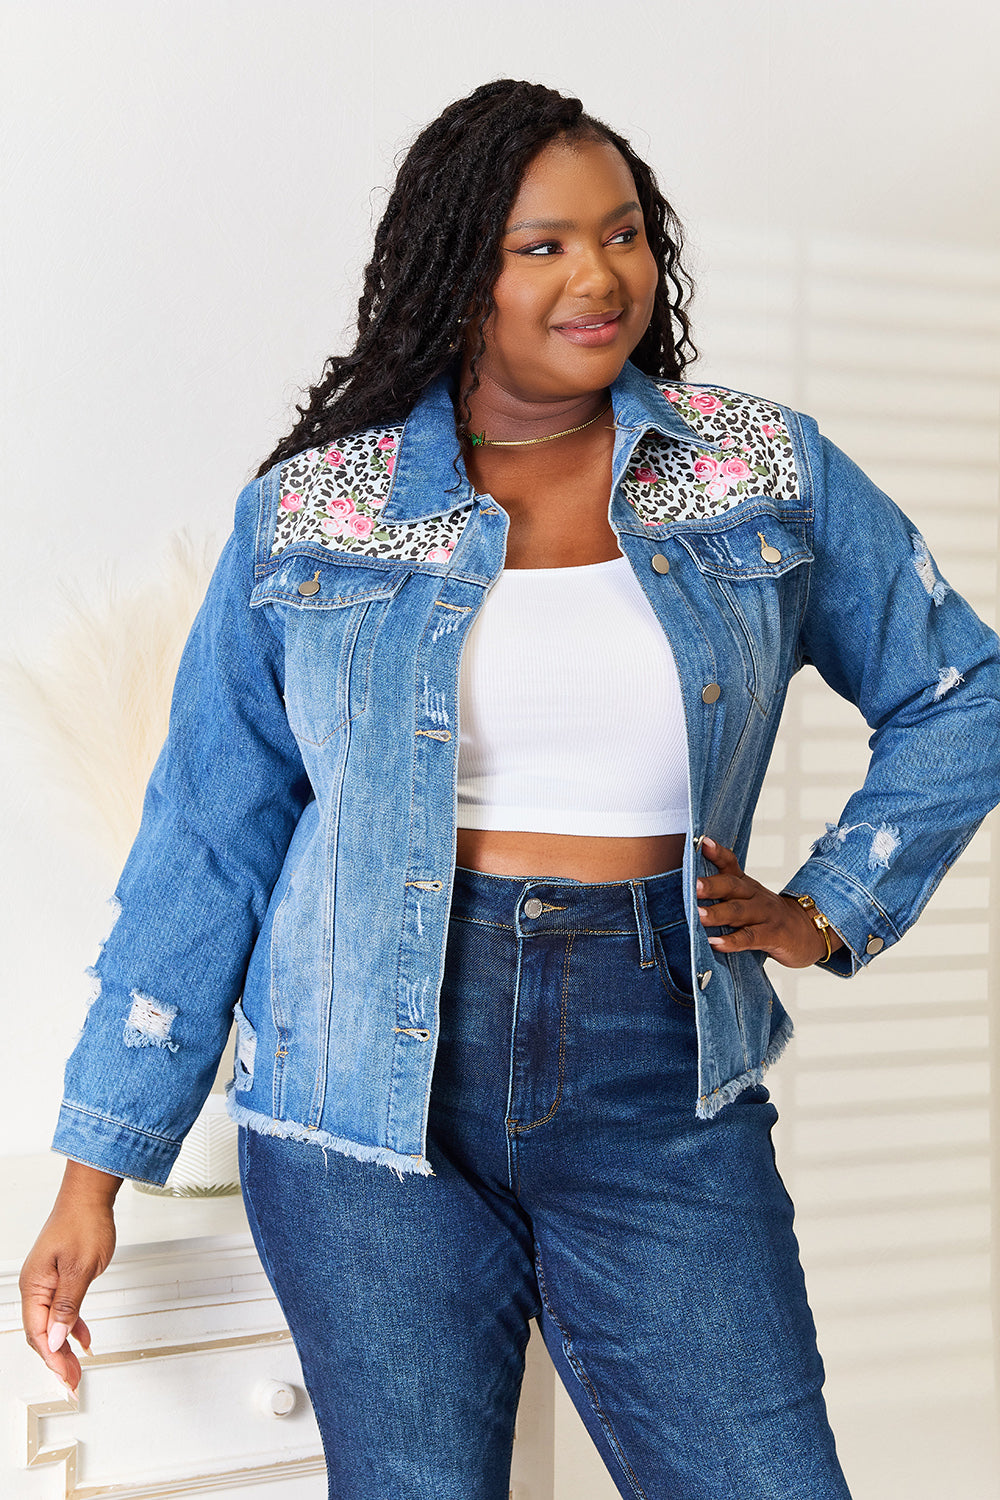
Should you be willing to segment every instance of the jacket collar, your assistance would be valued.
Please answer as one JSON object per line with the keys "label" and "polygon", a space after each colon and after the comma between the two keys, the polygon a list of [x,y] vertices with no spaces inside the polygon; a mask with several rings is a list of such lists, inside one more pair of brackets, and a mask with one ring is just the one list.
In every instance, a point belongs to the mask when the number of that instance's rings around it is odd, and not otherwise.
{"label": "jacket collar", "polygon": [[657,383],[627,361],[611,389],[616,428],[639,436],[652,429],[668,437],[691,445],[714,450],[719,445],[703,438],[680,414],[674,404],[665,397]]}
{"label": "jacket collar", "polygon": [[[456,443],[449,374],[438,376],[423,393],[402,428],[390,491],[381,515],[386,522],[416,521],[442,515],[472,502],[474,492]],[[612,406],[617,431],[615,469],[619,470],[623,435],[630,450],[643,433],[652,429],[671,439],[714,451],[718,445],[699,436],[661,392],[656,383],[627,361],[611,388]]]}

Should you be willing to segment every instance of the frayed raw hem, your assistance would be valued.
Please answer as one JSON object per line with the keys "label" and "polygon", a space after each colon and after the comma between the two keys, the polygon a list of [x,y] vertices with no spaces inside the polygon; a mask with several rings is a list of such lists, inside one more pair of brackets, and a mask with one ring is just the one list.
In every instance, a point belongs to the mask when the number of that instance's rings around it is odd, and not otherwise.
{"label": "frayed raw hem", "polygon": [[696,1109],[696,1117],[705,1120],[712,1119],[728,1104],[732,1102],[745,1090],[762,1083],[765,1072],[778,1060],[792,1037],[794,1029],[790,1017],[786,1016],[771,1039],[765,1055],[760,1064],[736,1077],[712,1092],[699,1098]]}
{"label": "frayed raw hem", "polygon": [[332,1150],[362,1162],[371,1162],[388,1167],[399,1175],[406,1173],[427,1176],[436,1175],[425,1157],[408,1156],[385,1147],[369,1146],[347,1140],[318,1129],[309,1129],[294,1121],[277,1120],[260,1112],[251,1110],[235,1101],[231,1082],[227,1087],[227,1112],[235,1123],[256,1131],[260,1134],[295,1140]]}

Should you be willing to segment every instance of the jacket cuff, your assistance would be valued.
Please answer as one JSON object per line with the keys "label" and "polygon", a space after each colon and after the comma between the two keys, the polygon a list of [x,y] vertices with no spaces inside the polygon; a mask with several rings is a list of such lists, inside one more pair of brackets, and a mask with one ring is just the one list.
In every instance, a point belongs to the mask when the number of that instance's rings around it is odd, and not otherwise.
{"label": "jacket cuff", "polygon": [[783,894],[809,895],[843,940],[844,946],[833,953],[829,961],[818,960],[821,967],[845,978],[850,978],[880,953],[894,944],[902,935],[867,890],[851,877],[818,856],[807,861],[783,888]]}
{"label": "jacket cuff", "polygon": [[159,1186],[164,1184],[179,1152],[181,1143],[146,1132],[78,1105],[63,1101],[51,1149],[73,1159],[114,1175]]}

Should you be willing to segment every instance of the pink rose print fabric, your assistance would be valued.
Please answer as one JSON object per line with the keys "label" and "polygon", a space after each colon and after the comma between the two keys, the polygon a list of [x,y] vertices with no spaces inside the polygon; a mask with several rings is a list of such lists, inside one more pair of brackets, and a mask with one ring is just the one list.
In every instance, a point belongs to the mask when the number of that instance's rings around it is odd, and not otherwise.
{"label": "pink rose print fabric", "polygon": [[446,564],[472,510],[468,505],[431,520],[387,525],[380,518],[391,484],[401,427],[373,429],[344,439],[337,446],[307,450],[289,460],[282,469],[278,517],[271,553],[274,557],[293,545],[321,546],[335,553]]}
{"label": "pink rose print fabric", "polygon": [[[679,382],[657,382],[661,392],[694,435],[718,446],[709,450],[650,431],[637,445],[622,483],[625,496],[645,526],[714,517],[757,495],[791,501],[799,492],[791,442],[779,408],[763,399],[719,387],[694,386]],[[392,426],[352,435],[336,445],[300,453],[283,465],[272,556],[293,545],[320,546],[334,553],[447,565],[472,511],[467,505],[430,520],[386,525],[381,514],[389,493],[402,426]]]}
{"label": "pink rose print fabric", "polygon": [[779,499],[794,499],[799,491],[791,441],[778,408],[762,399],[720,387],[693,387],[680,382],[656,382],[664,395],[694,434],[718,445],[722,452],[706,451],[650,431],[638,443],[622,484],[627,498],[645,525],[711,517],[724,512],[756,494]]}

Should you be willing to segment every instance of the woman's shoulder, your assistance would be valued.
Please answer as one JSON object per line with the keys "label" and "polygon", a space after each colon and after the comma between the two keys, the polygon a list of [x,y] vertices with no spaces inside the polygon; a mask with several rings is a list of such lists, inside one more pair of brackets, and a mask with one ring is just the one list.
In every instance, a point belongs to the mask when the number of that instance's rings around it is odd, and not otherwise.
{"label": "woman's shoulder", "polygon": [[[669,434],[650,428],[636,447],[625,481],[626,487],[646,492],[646,510],[658,489],[672,500],[660,520],[679,519],[682,513],[702,517],[718,514],[763,491],[776,499],[793,502],[799,497],[801,457],[793,434],[799,415],[776,400],[712,382],[703,383],[647,377],[696,441],[679,443]],[[687,503],[678,509],[678,496],[682,490]]]}
{"label": "woman's shoulder", "polygon": [[700,382],[654,378],[651,382],[684,422],[708,442],[720,442],[739,433],[764,437],[768,443],[787,435],[790,421],[799,415],[789,406],[773,397],[743,390],[717,382]]}
{"label": "woman's shoulder", "polygon": [[402,428],[401,424],[374,426],[300,452],[278,463],[264,478],[264,485],[270,495],[269,510],[270,552],[272,556],[295,543],[333,547],[337,550],[367,550],[379,526],[380,514],[390,492]]}

